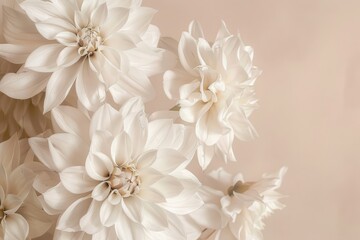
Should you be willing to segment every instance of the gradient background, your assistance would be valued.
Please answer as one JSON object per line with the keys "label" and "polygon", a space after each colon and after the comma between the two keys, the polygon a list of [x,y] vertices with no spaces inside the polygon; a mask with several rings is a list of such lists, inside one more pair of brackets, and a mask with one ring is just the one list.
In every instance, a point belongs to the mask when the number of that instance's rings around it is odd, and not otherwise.
{"label": "gradient background", "polygon": [[[254,64],[263,70],[263,74],[258,79],[256,86],[260,107],[251,117],[260,137],[250,142],[236,142],[235,150],[239,160],[235,165],[237,170],[243,172],[246,179],[258,179],[263,172],[273,172],[285,164],[289,169],[280,192],[290,196],[282,201],[288,206],[265,221],[267,225],[263,236],[267,240],[360,240],[360,71],[360,1],[356,0],[213,0],[146,0],[143,4],[160,10],[153,22],[161,29],[163,35],[179,39],[181,32],[185,30],[191,20],[196,19],[202,24],[208,40],[213,39],[222,19],[225,20],[231,32],[239,31],[245,43],[254,47],[255,51]],[[159,97],[149,105],[154,109],[159,107],[163,98],[160,94],[162,82],[158,78],[157,82]]]}

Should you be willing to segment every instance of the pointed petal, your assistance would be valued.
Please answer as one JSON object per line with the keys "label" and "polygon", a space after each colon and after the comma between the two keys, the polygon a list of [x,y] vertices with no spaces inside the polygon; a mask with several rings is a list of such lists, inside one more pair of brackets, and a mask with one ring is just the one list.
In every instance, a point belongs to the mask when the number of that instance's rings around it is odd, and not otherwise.
{"label": "pointed petal", "polygon": [[70,167],[65,169],[61,172],[59,173],[61,180],[61,181],[66,189],[73,193],[78,194],[89,192],[93,190],[94,188],[98,183],[98,182],[89,177],[86,172],[85,167],[81,166],[73,166],[75,167]]}
{"label": "pointed petal", "polygon": [[[3,221],[4,227],[5,228],[4,233],[4,239],[19,240],[24,240],[28,236],[29,230],[29,226],[26,220],[21,215],[14,213],[16,214],[11,214],[6,217],[5,221]],[[21,230],[21,231],[18,230],[22,229]]]}
{"label": "pointed petal", "polygon": [[113,226],[114,224],[120,220],[120,216],[125,214],[122,211],[121,205],[114,205],[112,204],[108,201],[104,201],[100,209],[100,218],[101,222],[104,226],[109,227]]}
{"label": "pointed petal", "polygon": [[99,214],[100,212],[101,202],[96,201],[92,200],[87,212],[80,220],[80,228],[85,232],[88,234],[95,234],[95,233],[100,231],[103,227],[100,220],[100,216]]}
{"label": "pointed petal", "polygon": [[104,181],[108,179],[113,171],[114,165],[113,161],[107,156],[104,154],[100,152],[96,152],[88,155],[85,165],[88,175],[95,180],[102,181]]}
{"label": "pointed petal", "polygon": [[132,156],[132,144],[131,140],[126,132],[122,131],[119,135],[115,136],[115,137],[111,145],[111,150],[112,158],[113,162],[120,166],[132,160],[131,158]]}
{"label": "pointed petal", "polygon": [[25,68],[36,71],[41,72],[52,72],[57,70],[57,67],[56,58],[61,52],[64,48],[64,46],[60,44],[46,44],[48,45],[43,45],[34,50],[28,57],[25,63]]}

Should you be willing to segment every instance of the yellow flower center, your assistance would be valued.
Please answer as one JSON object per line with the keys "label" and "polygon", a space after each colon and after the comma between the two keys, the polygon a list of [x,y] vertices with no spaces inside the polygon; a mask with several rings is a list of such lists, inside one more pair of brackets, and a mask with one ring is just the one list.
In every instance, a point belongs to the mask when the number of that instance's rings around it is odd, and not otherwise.
{"label": "yellow flower center", "polygon": [[99,27],[86,27],[82,29],[77,33],[77,37],[78,45],[81,47],[78,49],[78,53],[82,56],[91,56],[97,51],[99,47],[103,42],[103,40],[100,34]]}
{"label": "yellow flower center", "polygon": [[139,191],[139,186],[141,182],[136,170],[135,166],[131,164],[132,165],[123,166],[119,167],[115,167],[109,179],[111,188],[113,189],[117,189],[123,198],[124,197],[129,197],[135,194]]}
{"label": "yellow flower center", "polygon": [[235,194],[233,194],[234,192],[239,193],[243,193],[250,189],[250,187],[255,183],[253,182],[246,182],[244,183],[240,181],[239,181],[235,183],[235,185],[228,188],[228,194],[229,196],[233,196]]}

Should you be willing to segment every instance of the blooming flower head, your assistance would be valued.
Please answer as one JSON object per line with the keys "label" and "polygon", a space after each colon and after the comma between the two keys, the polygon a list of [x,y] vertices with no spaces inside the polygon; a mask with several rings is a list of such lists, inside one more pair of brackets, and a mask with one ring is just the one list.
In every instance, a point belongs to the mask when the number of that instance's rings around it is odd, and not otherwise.
{"label": "blooming flower head", "polygon": [[[139,98],[128,100],[118,112],[108,104],[103,106],[90,118],[75,108],[64,106],[58,107],[51,111],[59,132],[47,138],[30,138],[30,144],[33,150],[43,164],[49,168],[49,172],[44,172],[37,176],[38,189],[42,194],[42,202],[45,209],[52,214],[61,214],[58,221],[55,239],[61,239],[83,235],[90,236],[94,239],[164,239],[186,239],[186,235],[177,216],[188,214],[199,208],[203,203],[196,192],[199,187],[199,181],[185,167],[194,155],[196,139],[192,132],[182,125],[173,124],[171,120],[156,120],[148,122],[144,114],[143,105]],[[49,179],[53,179],[53,184],[43,185]]]}
{"label": "blooming flower head", "polygon": [[[162,59],[164,51],[156,48],[159,32],[155,26],[149,24],[156,10],[140,6],[141,1],[131,0],[127,1],[105,0],[55,1],[28,0],[21,2],[20,6],[26,14],[11,8],[6,8],[7,20],[12,27],[3,32],[8,43],[0,45],[0,56],[14,63],[24,64],[24,68],[29,71],[30,76],[26,78],[14,74],[1,81],[0,90],[8,95],[18,98],[31,97],[35,94],[45,89],[46,93],[44,104],[44,112],[48,111],[62,103],[73,86],[82,105],[89,110],[94,111],[107,100],[107,92],[110,92],[115,102],[120,103],[133,96],[140,96],[145,100],[151,99],[154,91],[147,76],[160,70],[159,63]],[[25,84],[33,86],[29,89],[24,89]],[[22,94],[13,94],[18,91],[22,89]],[[33,40],[34,36],[38,41]]]}
{"label": "blooming flower head", "polygon": [[260,71],[252,65],[253,53],[252,48],[244,45],[239,36],[230,34],[224,23],[218,33],[214,43],[210,43],[204,38],[200,24],[193,22],[189,26],[189,31],[182,34],[178,47],[178,54],[180,62],[178,69],[167,71],[164,76],[164,84],[165,92],[169,98],[178,100],[179,114],[182,120],[195,126],[196,134],[201,143],[198,153],[199,161],[203,168],[207,167],[217,150],[221,152],[226,159],[235,160],[231,147],[234,137],[243,140],[253,136],[254,130],[248,118],[256,106],[253,87],[254,82]]}
{"label": "blooming flower head", "polygon": [[32,181],[34,177],[33,172],[31,171],[23,164],[25,160],[20,154],[20,145],[16,135],[4,142],[0,143],[0,239],[9,240],[22,240],[29,239],[41,236],[48,230],[51,225],[51,220],[47,214],[42,210],[37,198],[36,194],[32,187]]}
{"label": "blooming flower head", "polygon": [[217,240],[225,239],[234,240],[238,239],[251,240],[261,240],[264,226],[263,220],[271,214],[277,209],[281,209],[285,206],[278,201],[284,196],[275,191],[280,187],[284,175],[287,169],[283,166],[278,173],[270,175],[265,174],[262,179],[256,182],[245,182],[241,174],[239,174],[234,177],[222,169],[219,169],[210,173],[210,176],[227,187],[223,188],[223,195],[220,199],[219,203],[223,213],[228,222],[222,228],[212,230],[212,237]]}

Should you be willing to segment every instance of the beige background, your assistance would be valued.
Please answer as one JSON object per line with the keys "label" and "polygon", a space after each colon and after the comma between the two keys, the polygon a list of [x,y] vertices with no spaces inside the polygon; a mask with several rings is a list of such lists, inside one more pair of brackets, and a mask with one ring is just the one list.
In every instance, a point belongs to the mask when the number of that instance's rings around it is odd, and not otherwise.
{"label": "beige background", "polygon": [[[236,150],[239,161],[235,166],[249,178],[257,178],[264,172],[273,172],[283,165],[290,167],[281,191],[290,197],[284,200],[287,207],[267,220],[267,225],[264,234],[266,240],[360,240],[360,64],[360,1],[342,0],[171,0],[145,0],[144,4],[160,10],[154,20],[164,35],[178,38],[191,20],[196,19],[201,22],[209,39],[213,38],[222,18],[233,33],[239,30],[245,43],[255,48],[255,64],[264,70],[262,76],[258,79],[256,88],[261,107],[254,113],[251,119],[259,133],[260,137],[251,142],[237,142]],[[158,90],[161,83],[158,79]]]}

